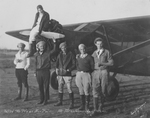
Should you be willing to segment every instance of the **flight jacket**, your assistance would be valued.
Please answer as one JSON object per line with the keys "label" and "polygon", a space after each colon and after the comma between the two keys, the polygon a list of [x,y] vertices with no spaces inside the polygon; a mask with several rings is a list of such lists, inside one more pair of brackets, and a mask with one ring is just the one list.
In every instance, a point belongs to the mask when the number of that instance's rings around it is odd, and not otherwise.
{"label": "flight jacket", "polygon": [[[67,52],[65,57],[64,57],[62,52],[61,51],[57,58],[56,63],[56,68],[59,69],[58,74],[58,75],[63,76],[71,76],[71,72],[74,68],[75,69],[76,64],[75,63],[75,58],[72,52],[68,51],[70,52]],[[68,70],[70,71],[67,71]]]}
{"label": "flight jacket", "polygon": [[[50,18],[48,13],[44,11],[43,16],[41,20],[39,29],[39,33],[40,35],[42,31],[48,31]],[[36,25],[39,15],[38,11],[35,16],[35,18],[34,23],[32,28],[34,28]]]}

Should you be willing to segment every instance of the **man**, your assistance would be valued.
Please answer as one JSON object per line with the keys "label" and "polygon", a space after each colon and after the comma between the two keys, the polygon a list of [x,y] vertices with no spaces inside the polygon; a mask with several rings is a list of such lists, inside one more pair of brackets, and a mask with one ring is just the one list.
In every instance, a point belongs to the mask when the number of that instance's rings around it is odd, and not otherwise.
{"label": "man", "polygon": [[74,68],[75,70],[75,58],[72,52],[68,51],[67,47],[66,42],[64,42],[60,44],[59,47],[61,50],[61,51],[57,58],[56,65],[56,73],[58,76],[57,75],[58,83],[58,93],[59,93],[58,97],[59,97],[57,105],[56,103],[55,106],[59,106],[62,105],[63,95],[63,87],[65,83],[66,83],[69,95],[70,100],[70,104],[69,109],[72,109],[74,106],[74,97],[71,85],[72,83],[72,79],[71,72]]}
{"label": "man", "polygon": [[[40,102],[37,103],[40,104],[46,105],[49,97],[49,82],[50,74],[51,62],[51,58],[50,58],[53,51],[48,52],[47,50],[46,52],[46,43],[43,41],[39,41],[37,44],[38,51],[39,52],[35,53],[36,65],[36,76],[39,87],[40,93]],[[55,46],[54,49],[52,50],[55,50]]]}
{"label": "man", "polygon": [[86,48],[84,44],[80,44],[78,47],[81,54],[77,55],[77,68],[78,72],[76,74],[76,84],[79,90],[80,97],[81,103],[81,107],[80,105],[79,110],[89,110],[90,95],[91,79],[91,75],[90,75],[92,72],[94,68],[94,61],[92,57],[93,56],[88,55],[86,52]]}
{"label": "man", "polygon": [[27,101],[28,100],[28,96],[29,88],[27,80],[28,73],[28,69],[30,64],[30,60],[31,59],[27,58],[28,53],[24,50],[25,46],[25,44],[23,43],[19,43],[17,46],[19,50],[17,54],[15,56],[14,63],[16,66],[15,74],[16,74],[18,86],[19,87],[18,92],[18,97],[13,100],[17,100],[21,99],[22,89],[22,82],[24,85],[25,89],[25,93],[26,95],[24,101]]}
{"label": "man", "polygon": [[[102,39],[98,37],[98,38],[95,39],[94,44],[96,45],[97,49],[92,55],[94,59],[95,64],[94,69],[95,69],[93,73],[92,83],[94,84],[92,84],[93,90],[93,102],[94,108],[93,115],[97,114],[99,112],[103,112],[104,98],[104,97],[107,93],[106,92],[106,87],[108,83],[109,73],[108,68],[109,66],[113,66],[113,61],[112,57],[110,53],[107,49],[104,49],[103,44],[103,39]],[[98,107],[98,98],[100,95],[100,99],[99,110]]]}
{"label": "man", "polygon": [[48,32],[50,26],[49,22],[50,22],[49,14],[45,11],[44,10],[42,6],[43,5],[38,5],[37,8],[37,14],[36,12],[34,23],[32,29],[30,33],[29,42],[29,52],[28,56],[31,57],[29,56],[33,56],[33,55],[36,51],[36,36],[39,35],[43,36],[49,39],[54,39],[52,40],[59,38],[63,38],[64,36],[63,34],[51,32]]}

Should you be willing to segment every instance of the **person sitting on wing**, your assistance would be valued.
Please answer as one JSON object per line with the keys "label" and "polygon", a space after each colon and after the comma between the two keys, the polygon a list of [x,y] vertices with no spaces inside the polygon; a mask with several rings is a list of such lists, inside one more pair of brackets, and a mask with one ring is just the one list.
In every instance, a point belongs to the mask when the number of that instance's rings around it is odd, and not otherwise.
{"label": "person sitting on wing", "polygon": [[62,38],[66,37],[64,35],[59,33],[53,32],[48,31],[50,24],[49,25],[50,19],[49,14],[45,11],[44,10],[42,6],[43,5],[39,5],[38,4],[37,9],[38,12],[36,13],[34,23],[32,29],[30,33],[29,40],[29,52],[28,57],[33,56],[33,55],[36,51],[36,36],[39,35],[40,35],[46,38],[56,40],[54,39]]}

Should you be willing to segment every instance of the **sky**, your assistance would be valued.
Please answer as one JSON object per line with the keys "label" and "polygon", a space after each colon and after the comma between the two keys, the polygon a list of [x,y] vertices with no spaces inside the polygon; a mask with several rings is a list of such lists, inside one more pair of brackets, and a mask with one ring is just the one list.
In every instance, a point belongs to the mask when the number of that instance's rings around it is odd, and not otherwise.
{"label": "sky", "polygon": [[28,48],[28,43],[20,40],[18,39],[5,34],[6,31],[12,31],[17,30],[28,29],[32,27],[35,16],[35,14],[37,11],[36,7],[40,4],[43,6],[44,10],[48,12],[50,14],[50,18],[56,19],[57,20],[62,24],[70,24],[84,22],[95,21],[113,19],[123,18],[130,17],[139,16],[150,15],[150,0],[0,0],[0,49],[17,49],[16,45],[20,42],[22,42],[26,44],[26,48]]}

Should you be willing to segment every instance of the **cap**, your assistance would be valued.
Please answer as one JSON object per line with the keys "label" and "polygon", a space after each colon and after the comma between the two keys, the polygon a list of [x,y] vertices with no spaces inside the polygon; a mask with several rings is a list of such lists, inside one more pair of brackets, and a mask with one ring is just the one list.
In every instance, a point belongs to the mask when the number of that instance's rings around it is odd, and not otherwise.
{"label": "cap", "polygon": [[25,44],[24,43],[20,43],[16,46],[19,47],[25,48]]}
{"label": "cap", "polygon": [[97,37],[94,41],[94,43],[95,45],[97,41],[102,41],[103,43],[103,39],[99,37]]}
{"label": "cap", "polygon": [[81,47],[85,48],[86,46],[84,44],[80,44],[78,47],[80,50]]}
{"label": "cap", "polygon": [[66,42],[64,42],[60,44],[59,47],[59,48],[66,47],[67,47],[67,46]]}
{"label": "cap", "polygon": [[36,47],[40,47],[38,46],[40,45],[44,46],[45,45],[45,41],[39,41],[36,45]]}

